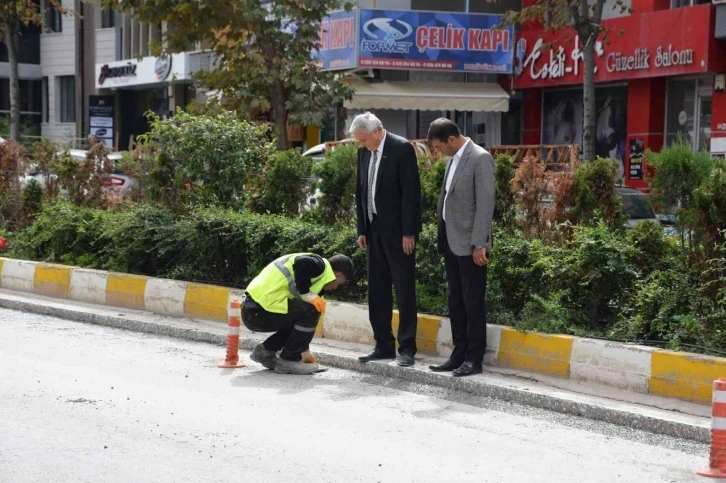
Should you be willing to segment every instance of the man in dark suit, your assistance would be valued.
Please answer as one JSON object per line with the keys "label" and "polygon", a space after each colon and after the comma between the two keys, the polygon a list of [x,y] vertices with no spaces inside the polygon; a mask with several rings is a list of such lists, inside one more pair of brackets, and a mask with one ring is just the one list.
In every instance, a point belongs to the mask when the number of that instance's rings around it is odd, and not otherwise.
{"label": "man in dark suit", "polygon": [[[376,344],[372,352],[358,359],[364,363],[376,360],[395,358],[400,366],[413,366],[416,351],[417,311],[415,280],[415,248],[417,237],[421,229],[420,200],[421,194],[416,153],[412,145],[405,139],[384,130],[381,121],[370,112],[356,117],[351,126],[351,133],[359,143],[356,194],[358,243],[361,249],[368,251],[368,283],[369,315]],[[399,350],[396,358],[395,341],[392,331],[392,313],[393,307],[392,284],[395,290],[400,316],[398,335]]]}
{"label": "man in dark suit", "polygon": [[449,309],[454,349],[449,359],[443,364],[429,367],[434,371],[453,371],[453,376],[465,376],[481,373],[486,347],[486,296],[488,253],[492,248],[491,224],[495,205],[495,165],[492,156],[486,151],[461,134],[457,124],[446,118],[439,118],[431,124],[428,133],[428,140],[435,149],[449,157],[438,206],[438,249],[444,256],[449,292]]}

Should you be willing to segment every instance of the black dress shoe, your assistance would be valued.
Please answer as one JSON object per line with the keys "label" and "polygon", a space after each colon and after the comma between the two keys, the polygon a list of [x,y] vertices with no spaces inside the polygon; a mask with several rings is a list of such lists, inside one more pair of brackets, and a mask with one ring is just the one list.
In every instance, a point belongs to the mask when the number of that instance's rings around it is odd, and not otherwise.
{"label": "black dress shoe", "polygon": [[395,352],[385,352],[375,348],[372,352],[358,358],[361,363],[365,363],[377,360],[391,359],[395,359]]}
{"label": "black dress shoe", "polygon": [[398,366],[405,367],[409,367],[414,365],[415,361],[414,357],[408,354],[401,354],[396,358],[396,362]]}
{"label": "black dress shoe", "polygon": [[452,373],[454,377],[458,377],[469,376],[482,373],[483,369],[481,363],[465,362],[458,368],[456,369]]}
{"label": "black dress shoe", "polygon": [[429,366],[429,370],[436,372],[445,372],[452,371],[456,369],[461,366],[461,364],[453,361],[450,359],[439,365],[433,365]]}

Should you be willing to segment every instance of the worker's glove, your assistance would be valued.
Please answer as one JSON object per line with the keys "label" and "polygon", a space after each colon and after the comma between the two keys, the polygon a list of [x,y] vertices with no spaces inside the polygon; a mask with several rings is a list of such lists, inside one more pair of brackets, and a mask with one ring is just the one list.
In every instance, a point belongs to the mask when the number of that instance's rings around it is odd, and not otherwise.
{"label": "worker's glove", "polygon": [[308,348],[306,351],[302,352],[301,357],[302,362],[307,363],[316,363],[316,359],[312,353]]}
{"label": "worker's glove", "polygon": [[312,293],[305,294],[300,296],[304,301],[309,303],[315,307],[318,312],[323,313],[325,312],[326,304],[325,300],[321,297],[311,292]]}

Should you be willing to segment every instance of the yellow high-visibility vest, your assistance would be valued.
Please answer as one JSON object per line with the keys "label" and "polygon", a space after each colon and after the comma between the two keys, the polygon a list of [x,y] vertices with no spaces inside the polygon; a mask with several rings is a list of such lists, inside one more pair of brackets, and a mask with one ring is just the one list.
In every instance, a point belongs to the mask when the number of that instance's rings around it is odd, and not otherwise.
{"label": "yellow high-visibility vest", "polygon": [[[293,265],[297,257],[311,255],[307,253],[300,253],[281,257],[268,265],[251,282],[245,291],[267,312],[284,314],[288,313],[288,300],[301,297],[296,288]],[[325,285],[335,280],[336,276],[328,260],[324,258],[325,270],[320,276],[313,279],[310,291],[319,295]]]}

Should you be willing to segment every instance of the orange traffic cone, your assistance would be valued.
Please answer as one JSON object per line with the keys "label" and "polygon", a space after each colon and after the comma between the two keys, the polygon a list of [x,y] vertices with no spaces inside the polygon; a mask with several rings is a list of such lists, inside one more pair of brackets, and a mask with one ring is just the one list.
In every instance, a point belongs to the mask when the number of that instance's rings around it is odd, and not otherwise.
{"label": "orange traffic cone", "polygon": [[240,362],[238,353],[239,347],[239,336],[241,321],[241,302],[236,299],[230,302],[230,306],[228,310],[228,324],[227,347],[226,358],[224,362],[217,366],[221,368],[241,368],[246,366]]}
{"label": "orange traffic cone", "polygon": [[717,379],[713,384],[712,420],[711,443],[709,461],[709,466],[703,470],[696,473],[699,475],[714,478],[719,478],[726,479],[726,379]]}

